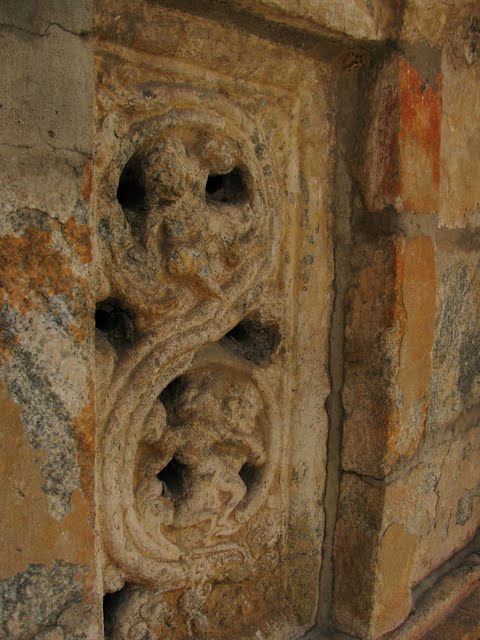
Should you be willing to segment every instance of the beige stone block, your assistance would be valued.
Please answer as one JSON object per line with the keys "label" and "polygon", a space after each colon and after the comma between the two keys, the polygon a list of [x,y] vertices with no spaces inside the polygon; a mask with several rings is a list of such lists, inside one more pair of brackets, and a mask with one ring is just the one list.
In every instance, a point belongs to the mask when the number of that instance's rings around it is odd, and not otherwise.
{"label": "beige stone block", "polygon": [[383,509],[388,487],[368,483],[356,476],[346,473],[342,476],[334,552],[335,563],[334,622],[337,628],[365,640],[374,640],[401,624],[408,616],[411,606],[411,573],[420,537],[407,529],[403,524],[384,520]]}
{"label": "beige stone block", "polygon": [[[40,148],[46,153],[57,150],[75,152],[86,156],[91,152],[92,118],[92,105],[89,99],[92,88],[92,60],[90,47],[87,40],[64,30],[54,23],[43,37],[21,29],[12,29],[7,26],[1,26],[3,55],[0,63],[4,93],[0,115],[1,144],[12,146],[13,151],[23,149]],[[20,66],[23,73],[17,73]]]}
{"label": "beige stone block", "polygon": [[480,225],[480,168],[478,160],[480,153],[480,135],[478,125],[478,105],[480,101],[480,65],[477,59],[468,64],[464,58],[454,54],[451,47],[444,50],[442,64],[442,99],[443,103],[442,116],[441,155],[440,224],[450,228]]}
{"label": "beige stone block", "polygon": [[76,0],[25,0],[20,3],[15,0],[4,0],[0,7],[0,23],[28,32],[32,35],[45,36],[54,25],[75,35],[84,35],[90,31],[92,16],[91,10],[92,6],[90,1],[77,2]]}
{"label": "beige stone block", "polygon": [[480,449],[480,438],[475,427],[461,438],[441,445],[426,447],[420,456],[418,464],[408,473],[389,484],[385,494],[384,519],[386,523],[393,522],[401,524],[408,530],[418,536],[419,542],[414,564],[412,565],[411,582],[412,587],[438,568],[472,539],[480,523],[480,474],[476,468]]}
{"label": "beige stone block", "polygon": [[460,31],[470,28],[472,17],[479,16],[479,5],[475,0],[443,0],[439,3],[435,0],[406,0],[403,7],[402,24],[400,35],[401,41],[411,44],[422,44],[434,48],[440,48],[452,40],[452,36]]}
{"label": "beige stone block", "polygon": [[[420,452],[416,465],[385,484],[345,472],[342,476],[334,553],[335,571],[334,618],[339,629],[366,640],[373,640],[394,629],[408,618],[412,604],[412,589],[472,540],[480,523],[480,474],[478,470],[478,461],[480,453],[480,437],[475,427],[466,432],[458,435],[456,440],[426,447]],[[409,626],[414,638],[414,626]]]}
{"label": "beige stone block", "polygon": [[390,473],[401,460],[407,460],[415,454],[423,436],[429,404],[429,386],[431,370],[431,354],[434,337],[436,268],[432,240],[426,236],[408,237],[395,235],[364,246],[359,268],[347,297],[347,313],[345,353],[345,380],[343,394],[345,413],[342,454],[343,468],[380,478]]}

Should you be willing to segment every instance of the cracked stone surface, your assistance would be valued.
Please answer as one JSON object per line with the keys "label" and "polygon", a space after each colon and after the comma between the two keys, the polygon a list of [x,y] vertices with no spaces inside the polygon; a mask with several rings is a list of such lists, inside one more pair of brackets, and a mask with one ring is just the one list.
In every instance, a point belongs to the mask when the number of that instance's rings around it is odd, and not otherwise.
{"label": "cracked stone surface", "polygon": [[478,102],[480,87],[480,5],[478,1],[276,0],[140,0],[2,0],[0,14],[2,98],[0,102],[0,465],[2,476],[0,535],[0,636],[17,640],[288,640],[325,637],[361,640],[465,640],[477,637],[478,529],[480,522],[479,232],[480,206]]}

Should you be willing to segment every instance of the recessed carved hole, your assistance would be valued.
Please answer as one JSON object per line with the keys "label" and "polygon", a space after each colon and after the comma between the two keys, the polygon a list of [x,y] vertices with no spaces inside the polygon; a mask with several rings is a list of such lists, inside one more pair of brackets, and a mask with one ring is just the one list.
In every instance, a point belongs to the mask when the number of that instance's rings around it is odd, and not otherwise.
{"label": "recessed carved hole", "polygon": [[232,330],[228,332],[223,340],[227,347],[236,353],[248,360],[260,364],[267,364],[271,362],[272,357],[281,341],[281,336],[276,325],[264,325],[256,321],[250,320],[244,320],[235,326]]}
{"label": "recessed carved hole", "polygon": [[186,475],[187,467],[174,457],[157,475],[157,478],[163,483],[163,496],[170,497],[176,500],[181,499],[186,494]]}
{"label": "recessed carved hole", "polygon": [[247,195],[247,188],[241,171],[237,167],[227,174],[213,174],[209,175],[207,181],[205,189],[206,195],[206,200],[211,202],[237,204],[245,199]]}
{"label": "recessed carved hole", "polygon": [[259,477],[260,469],[257,467],[249,463],[245,463],[241,468],[239,472],[240,477],[244,483],[249,492],[257,483]]}
{"label": "recessed carved hole", "polygon": [[114,593],[108,593],[104,595],[103,602],[104,632],[104,640],[110,640],[115,630],[116,624],[115,618],[117,613],[124,603],[128,600],[128,596],[132,586],[125,582],[125,585],[118,591]]}
{"label": "recessed carved hole", "polygon": [[180,376],[168,384],[159,396],[159,399],[163,404],[165,408],[167,416],[167,421],[170,428],[174,428],[179,425],[179,421],[177,417],[176,407],[178,406],[178,400],[185,389],[186,385],[184,378]]}
{"label": "recessed carved hole", "polygon": [[145,179],[143,168],[140,160],[137,156],[133,156],[126,164],[120,176],[117,192],[117,199],[121,207],[134,235],[139,236],[143,233],[145,226],[147,206]]}
{"label": "recessed carved hole", "polygon": [[96,304],[95,321],[96,329],[106,336],[113,346],[117,347],[126,346],[133,342],[135,335],[134,318],[133,313],[129,310],[118,300],[114,298],[109,298]]}

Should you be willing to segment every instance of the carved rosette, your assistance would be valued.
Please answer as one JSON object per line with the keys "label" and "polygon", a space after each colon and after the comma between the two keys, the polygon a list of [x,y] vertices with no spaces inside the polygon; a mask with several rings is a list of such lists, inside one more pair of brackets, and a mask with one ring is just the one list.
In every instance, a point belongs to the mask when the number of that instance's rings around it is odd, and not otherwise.
{"label": "carved rosette", "polygon": [[107,554],[112,564],[105,573],[114,581],[107,588],[113,588],[123,579],[162,584],[164,589],[180,587],[195,570],[203,555],[218,554],[218,563],[212,560],[212,571],[217,572],[226,555],[241,563],[249,559],[248,546],[238,541],[235,535],[262,505],[275,472],[280,446],[280,434],[275,432],[275,402],[261,373],[219,345],[199,348],[192,360],[192,349],[183,359],[178,353],[172,359],[167,345],[160,343],[136,369],[123,390],[124,394],[108,417],[102,447],[103,532]]}
{"label": "carved rosette", "polygon": [[251,138],[259,135],[253,123],[246,121],[248,128],[242,130],[217,113],[184,108],[149,115],[148,119],[131,123],[113,148],[103,149],[99,158],[98,201],[99,250],[104,259],[100,288],[135,310],[140,329],[149,328],[174,308],[177,317],[202,307],[206,316],[235,309],[240,315],[260,293],[278,249],[281,221],[278,190],[272,177],[266,183],[263,167]]}

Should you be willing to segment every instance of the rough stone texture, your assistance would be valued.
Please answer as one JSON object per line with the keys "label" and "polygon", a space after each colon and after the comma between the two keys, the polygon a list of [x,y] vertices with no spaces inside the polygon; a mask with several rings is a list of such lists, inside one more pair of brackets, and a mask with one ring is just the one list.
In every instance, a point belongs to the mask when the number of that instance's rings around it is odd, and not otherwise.
{"label": "rough stone texture", "polygon": [[[476,232],[478,197],[476,128],[470,123],[476,107],[462,111],[477,94],[477,2],[460,11],[455,3],[406,3],[399,52],[386,55],[370,78],[365,110],[360,112],[361,130],[352,141],[353,156],[347,157],[348,177],[354,176],[349,230],[338,235],[347,248],[338,260],[345,293],[342,466],[334,548],[334,592],[333,613],[336,627],[361,638],[377,638],[402,624],[412,608],[412,592],[471,540],[479,526],[478,347],[478,252]],[[424,626],[413,618],[404,638],[424,637],[414,630]],[[389,564],[388,545],[399,561]],[[441,230],[442,227],[468,227],[468,231]]]}
{"label": "rough stone texture", "polygon": [[[454,556],[437,571],[435,571],[413,591],[414,610],[405,624],[392,633],[387,635],[388,640],[419,640],[423,638],[456,610],[461,604],[480,585],[480,568],[479,541],[477,535],[474,541],[465,549]],[[457,638],[456,634],[452,634],[451,638]]]}
{"label": "rough stone texture", "polygon": [[478,315],[480,300],[479,288],[478,235],[471,232],[439,232],[436,239],[437,253],[436,260],[438,275],[438,284],[435,343],[432,356],[433,372],[431,383],[431,407],[428,420],[428,428],[432,431],[444,429],[460,415],[475,406],[480,400],[480,382],[478,354],[480,337],[480,319]]}
{"label": "rough stone texture", "polygon": [[[385,488],[380,485],[372,485],[351,474],[345,473],[342,478],[335,543],[336,564],[335,601],[335,625],[349,633],[365,638],[374,638],[395,627],[408,615],[411,606],[410,583],[410,570],[418,542],[417,537],[400,524],[384,524],[382,511],[385,498]],[[401,560],[397,563],[392,557],[397,557]]]}
{"label": "rough stone texture", "polygon": [[361,478],[346,472],[342,478],[335,547],[337,576],[335,590],[335,615],[338,626],[351,634],[367,638],[376,638],[398,626],[409,614],[412,602],[412,588],[471,540],[477,529],[480,515],[478,459],[480,454],[480,440],[477,429],[474,425],[457,441],[451,440],[434,447],[425,447],[414,467],[387,484]]}
{"label": "rough stone texture", "polygon": [[440,144],[442,105],[442,78],[440,72],[430,65],[428,69],[418,69],[406,57],[395,52],[391,57],[387,58],[379,72],[370,100],[363,154],[359,175],[367,208],[371,211],[380,211],[392,205],[400,212],[425,213],[437,211],[440,185]]}
{"label": "rough stone texture", "polygon": [[100,460],[100,514],[107,637],[114,639],[145,635],[153,639],[294,638],[315,623],[323,521],[318,502],[323,491],[325,475],[328,317],[330,313],[331,277],[328,176],[332,173],[331,132],[327,122],[329,67],[249,33],[199,16],[190,16],[146,2],[137,3],[133,18],[123,0],[96,3],[97,143],[95,173],[98,272],[97,301],[97,395]]}
{"label": "rough stone texture", "polygon": [[[342,468],[355,473],[345,473],[341,482],[338,519],[335,542],[336,576],[334,612],[339,628],[364,638],[375,638],[399,625],[411,610],[411,589],[471,540],[480,523],[480,492],[478,416],[478,342],[478,255],[476,235],[471,232],[436,230],[424,225],[426,235],[410,235],[416,224],[403,220],[406,236],[396,231],[358,242],[353,264],[353,281],[347,297],[345,344],[345,380],[343,394],[345,412],[342,457]],[[382,561],[388,533],[395,539],[391,548],[403,550],[402,573],[398,574],[399,566]],[[352,504],[368,505],[350,510]]]}
{"label": "rough stone texture", "polygon": [[444,620],[423,636],[423,640],[442,640],[445,638],[454,638],[457,640],[476,640],[480,635],[480,621],[478,616],[478,612],[480,607],[480,588],[477,588],[474,592],[462,601],[453,612],[448,615]]}
{"label": "rough stone texture", "polygon": [[2,555],[0,591],[0,636],[7,638],[50,637],[99,638],[99,606],[93,587],[95,579],[93,470],[94,440],[93,390],[91,364],[91,298],[88,281],[92,259],[89,222],[92,134],[90,113],[93,99],[91,49],[81,33],[89,29],[90,5],[85,3],[26,2],[20,3],[5,2],[0,8],[1,72],[4,88],[0,113],[0,171],[2,188],[0,256],[1,336],[1,409],[2,437],[0,459],[3,481],[0,533]]}
{"label": "rough stone texture", "polygon": [[345,411],[342,462],[344,468],[379,478],[389,474],[401,460],[408,460],[415,454],[423,435],[429,404],[429,385],[431,370],[431,356],[434,334],[436,271],[433,245],[428,236],[407,237],[396,234],[389,237],[365,243],[356,252],[358,270],[347,297],[347,316],[345,358],[346,370],[343,397]]}
{"label": "rough stone texture", "polygon": [[440,192],[441,196],[439,208],[441,225],[449,227],[464,227],[468,225],[478,227],[480,220],[480,176],[478,163],[472,160],[480,155],[480,136],[475,116],[480,97],[480,66],[479,62],[480,34],[480,16],[476,21],[470,23],[468,41],[459,51],[454,45],[444,50],[442,62],[443,90],[443,101],[441,159],[442,182]]}
{"label": "rough stone texture", "polygon": [[480,145],[476,116],[479,93],[480,8],[477,2],[465,3],[460,11],[457,2],[427,2],[414,0],[406,2],[400,39],[402,54],[395,53],[384,61],[369,99],[370,105],[362,163],[359,173],[367,206],[372,211],[379,211],[392,204],[399,211],[421,213],[438,211],[440,225],[452,228],[470,225],[478,226],[480,201],[480,177],[477,161]]}
{"label": "rough stone texture", "polygon": [[0,588],[0,636],[17,639],[206,640],[346,638],[345,632],[363,640],[478,637],[475,595],[468,596],[478,582],[478,549],[471,544],[480,523],[479,237],[478,125],[480,2],[440,1],[141,0],[15,2],[6,0],[0,6],[0,36],[2,44],[0,278],[0,389],[2,497]]}
{"label": "rough stone texture", "polygon": [[440,48],[447,45],[456,36],[471,25],[472,18],[478,17],[480,9],[477,0],[442,0],[438,2],[434,0],[408,0],[404,3],[401,30],[399,36],[402,43],[427,45],[432,48]]}

